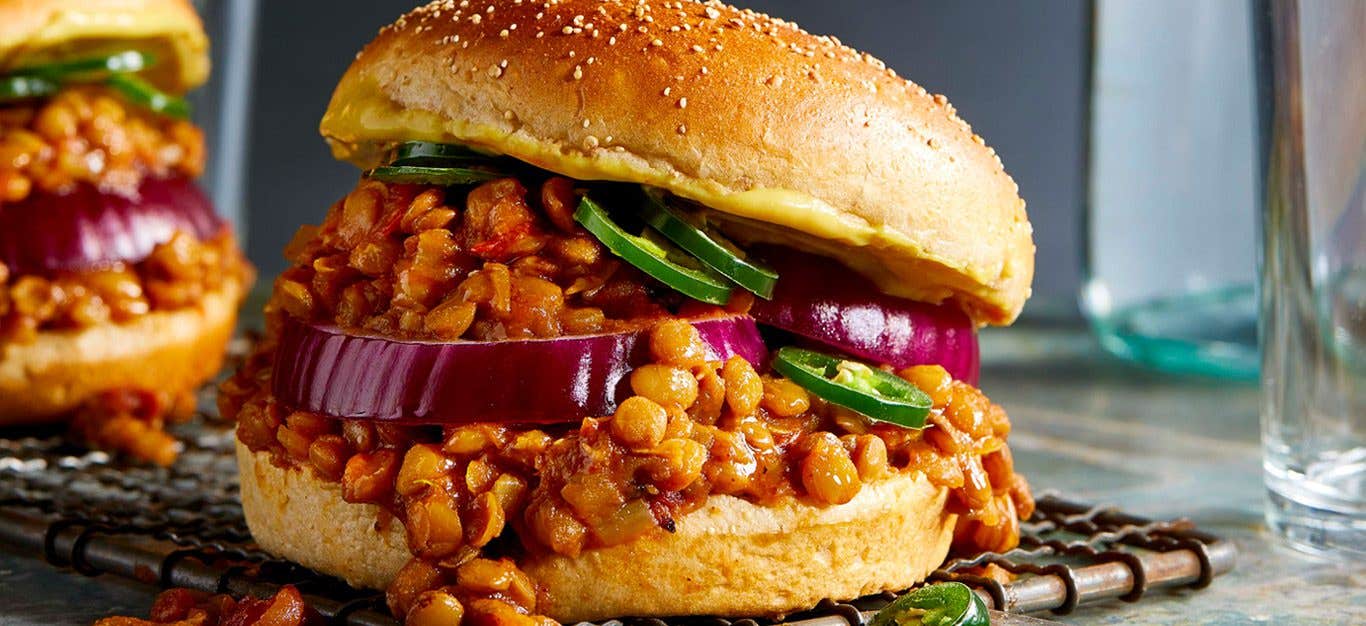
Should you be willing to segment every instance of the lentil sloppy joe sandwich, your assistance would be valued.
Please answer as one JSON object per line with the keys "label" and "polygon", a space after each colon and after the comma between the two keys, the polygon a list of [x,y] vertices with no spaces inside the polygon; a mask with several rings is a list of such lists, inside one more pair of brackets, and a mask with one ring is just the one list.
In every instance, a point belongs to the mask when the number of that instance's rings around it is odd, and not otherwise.
{"label": "lentil sloppy joe sandwich", "polygon": [[1027,484],[1012,468],[1006,414],[977,390],[979,325],[1013,322],[1029,293],[1034,249],[1023,202],[997,157],[944,100],[898,77],[875,59],[774,18],[712,2],[590,1],[469,3],[452,0],[418,8],[382,30],[342,77],[320,127],[336,154],[365,172],[319,226],[304,226],[285,252],[292,265],[274,284],[264,341],[220,392],[222,414],[236,417],[244,510],[255,539],[265,549],[362,586],[386,589],[390,609],[411,623],[551,623],[625,616],[776,615],[918,583],[953,551],[1009,550],[1034,505]]}
{"label": "lentil sloppy joe sandwich", "polygon": [[196,389],[218,371],[242,294],[252,274],[231,233],[193,181],[205,167],[203,132],[188,120],[188,105],[178,95],[203,82],[208,72],[208,44],[198,16],[185,0],[17,0],[0,3],[0,425],[71,420],[73,432],[95,444],[167,465],[174,459],[178,444],[159,429],[166,419],[190,414]]}

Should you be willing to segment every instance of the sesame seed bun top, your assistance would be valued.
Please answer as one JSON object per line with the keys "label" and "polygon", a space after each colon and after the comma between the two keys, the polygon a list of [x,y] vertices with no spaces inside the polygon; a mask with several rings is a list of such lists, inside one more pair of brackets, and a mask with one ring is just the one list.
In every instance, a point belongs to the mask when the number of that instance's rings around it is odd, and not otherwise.
{"label": "sesame seed bun top", "polygon": [[154,54],[159,63],[144,75],[159,87],[179,94],[203,83],[209,73],[208,42],[198,15],[187,0],[0,0],[0,74],[17,67],[132,49]]}
{"label": "sesame seed bun top", "polygon": [[444,0],[416,9],[389,26],[361,52],[336,89],[320,128],[338,157],[371,167],[398,141],[417,140],[466,143],[578,179],[637,182],[661,187],[714,209],[726,232],[743,241],[775,242],[825,254],[870,277],[887,293],[929,302],[954,301],[981,323],[1013,322],[1031,291],[1034,247],[1024,204],[997,156],[944,99],[898,77],[876,59],[777,19],[718,3],[641,0],[483,1]]}

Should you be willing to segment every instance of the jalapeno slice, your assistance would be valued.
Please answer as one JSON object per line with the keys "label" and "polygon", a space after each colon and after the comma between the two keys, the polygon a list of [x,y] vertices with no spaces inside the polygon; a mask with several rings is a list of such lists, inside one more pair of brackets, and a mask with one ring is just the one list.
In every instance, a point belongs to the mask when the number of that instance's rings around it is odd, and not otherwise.
{"label": "jalapeno slice", "polygon": [[682,212],[666,203],[663,192],[647,188],[643,191],[646,198],[642,211],[644,221],[675,244],[695,257],[705,264],[749,291],[766,299],[771,299],[779,275],[772,270],[743,257],[740,250],[719,234],[706,230]]}
{"label": "jalapeno slice", "polygon": [[182,118],[189,118],[190,107],[184,99],[164,92],[134,75],[156,63],[151,54],[133,50],[110,54],[20,68],[0,79],[0,101],[52,95],[66,83],[104,83],[131,102],[160,114]]}
{"label": "jalapeno slice", "polygon": [[20,76],[38,76],[54,80],[82,82],[100,78],[112,74],[139,72],[155,64],[155,59],[152,55],[134,50],[128,50],[111,54],[27,67],[16,69],[12,74]]}
{"label": "jalapeno slice", "polygon": [[904,595],[880,610],[870,622],[870,626],[989,626],[990,620],[986,604],[971,588],[961,583],[949,582],[925,586]]}
{"label": "jalapeno slice", "polygon": [[400,144],[394,151],[394,157],[388,165],[395,166],[457,167],[465,165],[491,162],[495,157],[479,153],[463,145],[418,141],[410,141]]}
{"label": "jalapeno slice", "polygon": [[165,93],[143,80],[130,74],[116,74],[109,75],[104,82],[130,101],[157,113],[184,119],[190,116],[190,105],[182,98],[170,95]]}
{"label": "jalapeno slice", "polygon": [[366,172],[365,176],[372,179],[394,183],[427,184],[450,186],[477,184],[505,176],[495,171],[462,167],[446,167],[391,165],[378,167]]}
{"label": "jalapeno slice", "polygon": [[605,209],[585,195],[574,214],[575,220],[598,239],[612,253],[643,272],[685,295],[700,301],[720,305],[729,301],[732,290],[723,278],[701,268],[694,269],[670,259],[670,251],[658,242],[628,233],[612,220]]}
{"label": "jalapeno slice", "polygon": [[802,387],[829,402],[855,411],[872,419],[915,429],[923,428],[932,403],[930,397],[914,385],[892,374],[861,363],[813,351],[788,346],[779,349],[773,364],[774,369]]}
{"label": "jalapeno slice", "polygon": [[33,76],[14,75],[10,76],[0,77],[0,102],[19,100],[50,95],[56,93],[60,88],[59,84],[43,77]]}

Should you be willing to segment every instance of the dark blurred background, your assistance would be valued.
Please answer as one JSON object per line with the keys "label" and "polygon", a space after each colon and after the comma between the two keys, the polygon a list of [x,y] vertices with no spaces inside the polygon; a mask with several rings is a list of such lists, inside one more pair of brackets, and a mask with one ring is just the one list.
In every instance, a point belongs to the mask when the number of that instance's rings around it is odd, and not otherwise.
{"label": "dark blurred background", "polygon": [[[811,32],[836,35],[845,43],[879,56],[903,76],[949,98],[968,122],[998,151],[1028,204],[1038,248],[1035,295],[1025,314],[1036,319],[1077,316],[1075,298],[1081,278],[1081,242],[1084,187],[1087,55],[1089,48],[1089,3],[1085,0],[1058,0],[1024,3],[1008,0],[962,0],[955,3],[923,0],[735,0],[738,4],[798,22]],[[249,255],[261,270],[264,282],[284,267],[281,250],[299,224],[319,222],[328,206],[352,187],[358,174],[351,165],[334,162],[316,127],[336,82],[359,49],[384,25],[417,4],[414,0],[273,1],[256,6],[257,43],[248,136],[245,207]]]}

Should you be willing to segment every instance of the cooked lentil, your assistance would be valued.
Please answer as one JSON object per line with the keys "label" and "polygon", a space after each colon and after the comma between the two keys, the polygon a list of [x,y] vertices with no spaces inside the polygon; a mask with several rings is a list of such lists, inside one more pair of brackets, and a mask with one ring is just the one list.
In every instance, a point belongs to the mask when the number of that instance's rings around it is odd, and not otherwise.
{"label": "cooked lentil", "polygon": [[319,614],[305,603],[300,592],[293,585],[285,585],[270,599],[260,599],[249,596],[236,600],[225,594],[212,595],[204,592],[181,588],[167,589],[156,597],[148,619],[125,617],[108,617],[96,621],[94,626],[217,626],[221,625],[252,626],[319,626],[326,622]]}
{"label": "cooked lentil", "polygon": [[195,394],[193,390],[157,391],[134,389],[112,389],[103,392],[87,400],[75,411],[69,429],[74,438],[98,449],[125,454],[130,457],[169,467],[177,457],[180,447],[176,439],[164,430],[167,423],[182,421],[191,415],[195,407]]}
{"label": "cooked lentil", "polygon": [[197,304],[203,296],[224,286],[229,281],[248,282],[254,272],[238,248],[234,237],[228,232],[203,242],[186,233],[177,233],[168,241],[157,246],[147,258],[135,263],[120,263],[99,269],[59,272],[47,275],[14,275],[0,262],[0,347],[7,342],[28,343],[41,331],[85,328],[108,323],[124,323],[151,312],[175,310]]}
{"label": "cooked lentil", "polygon": [[276,283],[271,305],[298,318],[407,339],[474,340],[542,338],[623,330],[644,325],[684,309],[699,314],[710,305],[691,303],[608,254],[600,243],[573,222],[574,182],[552,177],[525,184],[514,177],[490,181],[468,191],[366,180],[333,207],[321,225],[301,228],[285,252],[292,265]]}
{"label": "cooked lentil", "polygon": [[203,132],[188,121],[159,115],[129,103],[107,88],[96,86],[71,86],[47,99],[0,106],[0,204],[22,201],[35,191],[59,193],[80,182],[108,189],[135,191],[144,177],[178,175],[195,178],[203,171],[205,156]]}

